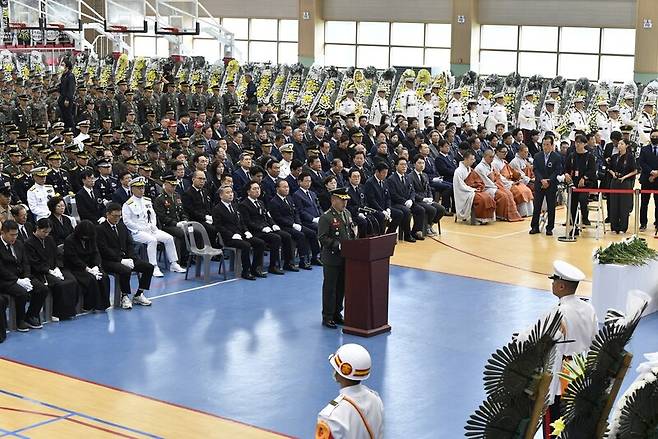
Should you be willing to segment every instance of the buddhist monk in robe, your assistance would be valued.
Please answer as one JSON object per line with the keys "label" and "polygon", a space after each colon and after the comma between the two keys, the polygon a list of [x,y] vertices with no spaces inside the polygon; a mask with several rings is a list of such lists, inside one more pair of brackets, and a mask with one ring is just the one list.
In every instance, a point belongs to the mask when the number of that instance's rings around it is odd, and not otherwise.
{"label": "buddhist monk in robe", "polygon": [[533,193],[523,182],[521,178],[523,174],[517,170],[513,169],[504,159],[507,153],[507,149],[505,145],[497,147],[493,161],[491,165],[497,177],[494,181],[498,186],[511,191],[519,213],[523,217],[527,217],[532,216],[533,208]]}
{"label": "buddhist monk in robe", "polygon": [[475,171],[478,173],[485,185],[485,191],[491,194],[494,198],[496,202],[496,215],[497,219],[504,219],[510,222],[521,221],[523,220],[517,209],[513,194],[501,184],[496,184],[495,180],[499,179],[499,174],[493,170],[491,163],[493,162],[494,154],[493,150],[485,150],[483,157],[480,163],[476,166]]}
{"label": "buddhist monk in robe", "polygon": [[476,159],[471,151],[468,151],[463,154],[463,160],[454,173],[453,183],[456,217],[472,221],[471,224],[480,223],[485,223],[494,219],[496,205],[493,196],[485,191],[485,187],[484,183],[477,173],[470,169]]}

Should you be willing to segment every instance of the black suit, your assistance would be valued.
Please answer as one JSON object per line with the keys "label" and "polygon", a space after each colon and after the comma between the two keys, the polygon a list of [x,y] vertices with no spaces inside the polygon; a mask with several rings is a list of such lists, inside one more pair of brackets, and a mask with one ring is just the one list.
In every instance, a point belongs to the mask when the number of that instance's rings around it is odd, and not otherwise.
{"label": "black suit", "polygon": [[[283,199],[277,194],[270,200],[269,209],[272,218],[277,225],[283,230],[290,234],[297,244],[300,261],[309,263],[312,260],[316,260],[320,252],[320,248],[317,236],[317,231],[302,225],[302,223],[299,211],[294,202],[292,197],[288,196]],[[298,231],[293,228],[293,224],[297,224],[301,226],[301,231]]]}
{"label": "black suit", "polygon": [[[15,257],[7,247],[5,242],[0,239],[0,291],[13,297],[16,304],[16,319],[17,323],[24,321],[26,317],[39,319],[39,314],[48,291],[41,281],[32,276],[31,269],[23,244],[17,240],[12,247],[15,253]],[[22,278],[30,278],[33,288],[29,293],[22,287],[17,284],[17,281]],[[26,313],[25,306],[29,299],[30,303]]]}
{"label": "black suit", "polygon": [[50,220],[52,229],[51,230],[50,236],[54,239],[57,246],[62,245],[67,237],[72,233],[74,229],[71,221],[69,217],[64,215],[61,216],[61,220],[56,218],[52,213],[48,218]]}
{"label": "black suit", "polygon": [[81,220],[89,220],[95,224],[104,213],[105,209],[102,196],[95,188],[92,188],[93,198],[90,195],[86,188],[82,187],[75,195],[75,200],[79,216]]}
{"label": "black suit", "polygon": [[49,288],[53,296],[53,315],[60,319],[67,319],[76,316],[76,305],[78,298],[78,285],[75,278],[69,270],[61,269],[64,281],[50,274],[49,271],[57,268],[57,246],[53,238],[49,236],[42,240],[33,235],[24,245],[27,257],[29,262],[32,275]]}
{"label": "black suit", "polygon": [[368,180],[364,186],[364,192],[366,196],[366,200],[368,207],[384,213],[389,208],[391,218],[388,224],[387,233],[393,233],[396,231],[402,220],[403,212],[391,206],[391,198],[388,187],[385,181],[380,182],[374,175]]}
{"label": "black suit", "polygon": [[[658,190],[658,177],[652,183],[649,179],[652,170],[658,170],[658,146],[655,153],[653,145],[649,144],[641,148],[639,158],[638,160],[641,171],[640,178],[641,188],[644,190]],[[640,217],[640,226],[646,227],[648,220],[647,216],[648,206],[651,196],[651,194],[641,194]],[[658,194],[653,194],[654,200],[654,219],[655,217],[654,225],[658,225]]]}
{"label": "black suit", "polygon": [[27,222],[23,225],[23,230],[19,224],[19,233],[17,239],[19,241],[24,244],[32,235],[34,230],[34,225],[31,223]]}
{"label": "black suit", "polygon": [[272,270],[278,266],[279,258],[279,248],[283,251],[284,267],[292,266],[292,239],[289,233],[282,230],[269,232],[262,231],[266,227],[271,228],[275,224],[265,207],[262,201],[256,200],[257,206],[248,196],[239,205],[239,210],[245,224],[250,232],[255,236],[265,241],[270,248],[270,264],[269,269]]}
{"label": "black suit", "polygon": [[78,282],[84,294],[83,310],[97,310],[102,311],[106,309],[110,306],[109,295],[109,277],[104,273],[101,279],[97,281],[94,276],[86,271],[86,268],[101,267],[101,258],[95,241],[87,241],[84,243],[73,234],[64,239],[64,264],[72,273]]}
{"label": "black suit", "polygon": [[359,238],[372,235],[378,235],[382,233],[385,225],[385,216],[379,211],[368,213],[360,212],[359,209],[367,206],[366,197],[363,184],[355,187],[348,183],[347,190],[350,197],[346,207],[350,213],[353,221],[357,224],[358,230]]}
{"label": "black suit", "polygon": [[[409,238],[412,233],[422,231],[423,217],[425,214],[425,210],[415,202],[415,193],[410,175],[401,176],[395,171],[386,181],[390,194],[392,207],[402,211],[402,218],[401,227],[405,238]],[[411,200],[412,204],[409,208],[404,204],[407,200]],[[414,226],[412,231],[410,223],[413,215]]]}
{"label": "black suit", "polygon": [[112,201],[118,203],[122,205],[129,199],[131,195],[121,186],[120,185],[112,195]]}
{"label": "black suit", "polygon": [[[153,265],[137,257],[134,253],[134,242],[130,233],[123,222],[121,220],[116,226],[116,232],[107,220],[96,226],[97,232],[97,243],[102,263],[102,267],[105,272],[113,274],[118,277],[122,295],[131,295],[130,277],[132,272],[140,273],[139,280],[139,290],[149,290],[154,269]],[[121,263],[121,259],[131,259],[134,264],[133,270]]]}
{"label": "black suit", "polygon": [[[213,223],[216,227],[225,245],[229,247],[233,247],[241,250],[242,272],[243,277],[249,274],[255,275],[262,273],[263,260],[263,256],[265,244],[263,240],[254,236],[247,238],[245,234],[248,230],[242,219],[238,206],[235,204],[231,204],[232,213],[221,201],[214,206],[212,211]],[[250,260],[250,252],[253,248],[253,260]],[[236,235],[240,235],[241,239],[233,238]]]}
{"label": "black suit", "polygon": [[305,191],[301,188],[295,192],[293,196],[303,226],[310,228],[317,231],[318,227],[317,223],[313,222],[314,218],[319,218],[322,214],[316,193],[310,190]]}
{"label": "black suit", "polygon": [[199,191],[195,187],[191,187],[181,196],[181,200],[183,208],[190,220],[195,221],[203,225],[209,236],[211,243],[216,243],[217,231],[214,225],[206,223],[206,216],[212,215],[212,205],[208,191],[204,188]]}
{"label": "black suit", "polygon": [[[562,172],[562,163],[561,154],[552,151],[549,155],[547,162],[544,154],[543,150],[534,156],[534,172],[535,176],[534,197],[534,210],[530,229],[539,230],[539,219],[544,198],[546,199],[548,216],[546,230],[551,232],[554,227],[557,188],[558,182],[557,178]],[[541,179],[549,179],[549,185],[546,189],[542,188]]]}
{"label": "black suit", "polygon": [[425,198],[433,198],[433,192],[431,189],[428,176],[424,173],[418,174],[415,170],[406,176],[411,179],[415,195],[415,202],[424,209],[427,226],[430,227],[434,224],[438,223],[445,214],[446,211],[443,205],[433,202],[426,202],[422,200]]}
{"label": "black suit", "polygon": [[312,182],[310,189],[311,190],[316,193],[316,195],[324,191],[325,190],[325,186],[323,182],[324,178],[323,173],[316,171],[309,167],[305,167],[304,170],[310,174]]}

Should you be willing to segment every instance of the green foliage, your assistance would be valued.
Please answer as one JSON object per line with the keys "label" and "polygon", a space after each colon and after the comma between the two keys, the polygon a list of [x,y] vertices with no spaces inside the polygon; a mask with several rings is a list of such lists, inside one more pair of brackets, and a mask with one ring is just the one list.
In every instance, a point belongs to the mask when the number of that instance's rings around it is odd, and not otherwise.
{"label": "green foliage", "polygon": [[658,259],[658,252],[647,245],[645,240],[635,237],[617,243],[612,243],[604,248],[600,247],[595,253],[595,259],[601,264],[611,264],[641,266],[647,264],[652,260]]}

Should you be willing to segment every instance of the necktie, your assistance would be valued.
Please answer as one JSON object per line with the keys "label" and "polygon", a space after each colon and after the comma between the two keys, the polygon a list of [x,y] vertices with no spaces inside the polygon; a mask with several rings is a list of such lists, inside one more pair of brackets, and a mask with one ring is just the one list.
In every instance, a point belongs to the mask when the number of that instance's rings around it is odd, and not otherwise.
{"label": "necktie", "polygon": [[403,186],[406,186],[406,179],[404,175],[403,176],[402,174],[401,179]]}
{"label": "necktie", "polygon": [[547,167],[549,160],[550,154],[546,154],[545,157],[545,166]]}
{"label": "necktie", "polygon": [[24,240],[27,240],[28,238],[24,225],[20,227],[21,236],[22,236]]}
{"label": "necktie", "polygon": [[7,251],[15,258],[15,254],[11,245],[10,244],[6,244]]}
{"label": "necktie", "polygon": [[231,204],[229,204],[228,207],[229,212],[232,214],[234,214],[234,211]]}
{"label": "necktie", "polygon": [[653,151],[654,155],[658,155],[658,147],[654,146],[653,149]]}
{"label": "necktie", "polygon": [[289,203],[287,198],[285,198],[283,199],[288,208],[291,209],[291,207]]}
{"label": "necktie", "polygon": [[112,229],[114,233],[118,236],[118,231],[115,225],[112,225]]}

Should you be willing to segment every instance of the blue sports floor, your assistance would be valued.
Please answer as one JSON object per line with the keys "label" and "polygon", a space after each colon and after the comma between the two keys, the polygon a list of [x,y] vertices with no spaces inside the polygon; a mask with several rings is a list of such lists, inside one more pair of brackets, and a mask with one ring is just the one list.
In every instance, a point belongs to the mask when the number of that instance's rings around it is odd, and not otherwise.
{"label": "blue sports floor", "polygon": [[[0,348],[1,356],[208,412],[294,436],[312,438],[317,412],[339,392],[326,357],[344,342],[361,342],[373,355],[373,374],[366,384],[380,392],[385,405],[386,437],[391,438],[462,438],[464,422],[483,399],[482,370],[489,353],[508,341],[511,334],[531,324],[557,302],[554,297],[545,291],[408,268],[391,267],[390,334],[368,339],[355,338],[320,326],[320,315],[322,270],[317,268],[310,272],[291,273],[254,282],[235,280],[205,287],[198,280],[185,281],[182,276],[168,273],[163,280],[156,280],[149,296],[157,296],[152,307],[82,316],[73,321],[47,324],[43,330],[11,334]],[[643,352],[658,352],[658,314],[644,318],[630,347],[636,359],[623,388],[635,377],[635,368]]]}

